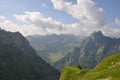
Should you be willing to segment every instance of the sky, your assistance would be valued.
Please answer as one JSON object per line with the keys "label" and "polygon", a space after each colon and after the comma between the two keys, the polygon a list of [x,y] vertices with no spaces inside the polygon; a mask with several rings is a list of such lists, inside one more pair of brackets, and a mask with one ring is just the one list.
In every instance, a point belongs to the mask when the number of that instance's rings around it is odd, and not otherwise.
{"label": "sky", "polygon": [[113,37],[120,37],[120,8],[120,0],[0,0],[0,27],[8,31],[14,32],[18,31],[24,35],[25,36],[36,35],[40,35],[59,34],[70,34],[86,36],[89,35],[95,31],[102,31],[104,35],[105,35]]}

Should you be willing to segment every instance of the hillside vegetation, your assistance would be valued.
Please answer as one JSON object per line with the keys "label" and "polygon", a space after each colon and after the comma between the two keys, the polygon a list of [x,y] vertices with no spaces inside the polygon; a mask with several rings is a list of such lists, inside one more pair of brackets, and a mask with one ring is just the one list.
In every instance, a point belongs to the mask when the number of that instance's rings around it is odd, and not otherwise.
{"label": "hillside vegetation", "polygon": [[82,69],[84,70],[77,68],[79,67],[72,66],[74,67],[65,66],[62,71],[62,73],[60,79],[61,80],[120,80],[120,52],[115,54],[114,54],[102,60],[101,63],[98,64],[94,69],[90,70],[86,70]]}

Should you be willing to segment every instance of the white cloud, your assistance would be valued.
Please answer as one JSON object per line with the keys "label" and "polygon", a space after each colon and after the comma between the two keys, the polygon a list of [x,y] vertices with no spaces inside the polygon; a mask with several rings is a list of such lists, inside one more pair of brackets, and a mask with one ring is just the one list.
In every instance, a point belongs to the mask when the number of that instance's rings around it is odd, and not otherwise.
{"label": "white cloud", "polygon": [[44,15],[39,12],[25,12],[25,13],[21,15],[15,14],[14,17],[21,23],[23,24],[20,25],[16,23],[14,23],[7,19],[3,16],[0,16],[0,26],[1,28],[6,30],[9,31],[15,32],[17,31],[21,32],[24,36],[33,35],[39,35],[54,34],[52,33],[59,34],[66,34],[70,33],[68,34],[73,34],[73,31],[75,35],[75,31],[76,27],[73,27],[77,24],[76,23],[68,25],[66,25],[62,23],[52,19],[51,17],[44,17]]}
{"label": "white cloud", "polygon": [[44,2],[41,6],[46,7],[47,6]]}
{"label": "white cloud", "polygon": [[94,5],[97,5],[92,1],[94,0],[77,0],[77,3],[75,4],[70,3],[72,2],[67,2],[63,0],[51,0],[51,2],[52,2],[55,9],[62,10],[66,12],[72,16],[80,21],[83,25],[91,27],[92,26],[94,26],[99,27],[104,26],[105,23],[104,18],[104,12],[102,8],[98,8]]}
{"label": "white cloud", "polygon": [[26,24],[20,25],[16,24],[7,19],[3,16],[0,16],[0,26],[1,28],[6,30],[9,31],[14,32],[18,31],[21,32],[24,36],[31,35],[36,35],[40,34],[41,35],[45,35],[43,31],[43,30],[38,27],[35,26],[31,24],[24,25]]}
{"label": "white cloud", "polygon": [[66,24],[64,24],[52,19],[53,18],[48,17],[44,17],[44,15],[39,12],[26,12],[22,15],[14,15],[19,22],[22,22],[22,24],[20,25],[16,23],[14,23],[7,19],[3,16],[0,16],[0,26],[1,28],[6,30],[9,31],[15,32],[17,31],[21,32],[24,36],[33,35],[41,35],[54,34],[52,33],[59,34],[69,34],[82,35],[86,36],[91,34],[93,31],[97,31],[101,30],[104,34],[109,36],[120,37],[120,30],[116,28],[111,27],[107,25],[106,25],[102,27],[98,27],[92,26],[93,27],[85,26],[81,25],[81,23]]}
{"label": "white cloud", "polygon": [[54,34],[52,33],[59,34],[73,34],[78,35],[78,34],[82,35],[84,32],[84,35],[88,35],[88,30],[90,32],[94,30],[90,30],[93,28],[90,28],[86,26],[87,27],[82,27],[80,23],[66,24],[64,24],[55,20],[50,17],[44,17],[44,15],[39,12],[25,12],[25,14],[21,15],[16,15],[18,14],[14,15],[18,21],[22,22],[27,25],[29,24],[29,26],[32,25],[36,27],[37,28],[41,28],[39,29],[43,30],[44,34]]}
{"label": "white cloud", "polygon": [[55,9],[57,9],[61,10],[65,8],[66,7],[70,6],[72,4],[68,2],[66,2],[63,0],[51,0],[51,2],[55,5],[53,5]]}
{"label": "white cloud", "polygon": [[[65,24],[55,20],[50,17],[45,17],[42,13],[38,12],[26,12],[22,14],[15,14],[14,16],[21,24],[19,24],[12,22],[4,17],[5,16],[0,16],[0,27],[6,30],[14,32],[17,31],[21,32],[24,36],[33,35],[41,35],[54,34],[52,33],[59,34],[69,34],[82,35],[86,36],[91,34],[93,31],[97,31],[101,30],[105,35],[109,36],[120,37],[120,29],[118,28],[112,27],[105,24],[104,16],[104,12],[102,8],[97,8],[95,2],[94,4],[93,0],[77,0],[77,3],[75,4],[71,3],[73,2],[69,2],[62,0],[51,0],[54,5],[54,8],[58,10],[62,10],[74,17],[74,18],[78,19],[79,22],[77,23],[69,24]],[[116,19],[116,24],[119,24],[119,19]]]}
{"label": "white cloud", "polygon": [[[112,27],[107,25],[107,22],[106,24],[104,17],[105,19],[104,10],[101,8],[97,8],[96,5],[96,3],[92,1],[94,0],[77,0],[77,3],[75,4],[71,3],[73,2],[69,2],[62,0],[51,0],[51,2],[52,2],[55,9],[58,10],[62,10],[69,14],[76,19],[80,20],[78,21],[80,22],[76,25],[73,25],[77,27],[72,30],[76,32],[75,33],[84,35],[88,35],[92,33],[93,31],[97,31],[101,30],[105,35],[115,37],[120,37],[120,35],[116,35],[119,34],[120,34],[120,30],[117,28]],[[118,24],[120,23],[118,19],[116,19],[116,23]]]}
{"label": "white cloud", "polygon": [[55,29],[62,30],[64,28],[64,24],[61,23],[57,21],[52,19],[51,17],[46,17],[48,18],[44,17],[44,15],[39,12],[25,12],[25,14],[21,15],[15,15],[17,14],[13,15],[17,18],[16,19],[26,24],[34,24],[32,25],[37,26],[43,29],[49,28],[50,29]]}
{"label": "white cloud", "polygon": [[6,18],[5,17],[1,15],[0,18],[0,22],[4,21]]}
{"label": "white cloud", "polygon": [[116,18],[115,21],[115,22],[119,27],[120,25],[120,19]]}

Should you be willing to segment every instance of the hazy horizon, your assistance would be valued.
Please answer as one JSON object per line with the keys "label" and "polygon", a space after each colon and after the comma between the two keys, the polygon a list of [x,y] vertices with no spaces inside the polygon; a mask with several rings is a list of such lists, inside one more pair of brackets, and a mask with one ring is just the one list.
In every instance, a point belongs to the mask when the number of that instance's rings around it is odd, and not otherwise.
{"label": "hazy horizon", "polygon": [[118,9],[120,6],[120,1],[116,0],[104,0],[106,1],[100,0],[40,0],[22,1],[24,0],[17,1],[19,0],[14,0],[10,1],[6,0],[1,0],[0,3],[0,27],[5,30],[14,32],[18,31],[24,35],[24,36],[35,35],[40,35],[59,34],[65,34],[84,35],[90,35],[92,32],[97,31],[102,31],[105,35],[113,37],[120,37],[120,15],[120,10]]}

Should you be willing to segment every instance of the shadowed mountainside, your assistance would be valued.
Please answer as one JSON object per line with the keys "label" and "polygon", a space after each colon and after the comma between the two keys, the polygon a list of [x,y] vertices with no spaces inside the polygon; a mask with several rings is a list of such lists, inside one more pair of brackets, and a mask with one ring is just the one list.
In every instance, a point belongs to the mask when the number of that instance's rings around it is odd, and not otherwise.
{"label": "shadowed mountainside", "polygon": [[59,72],[53,68],[47,63],[43,60],[37,55],[35,50],[31,47],[28,41],[18,32],[12,33],[13,32],[0,31],[0,80],[58,80],[59,78]]}

